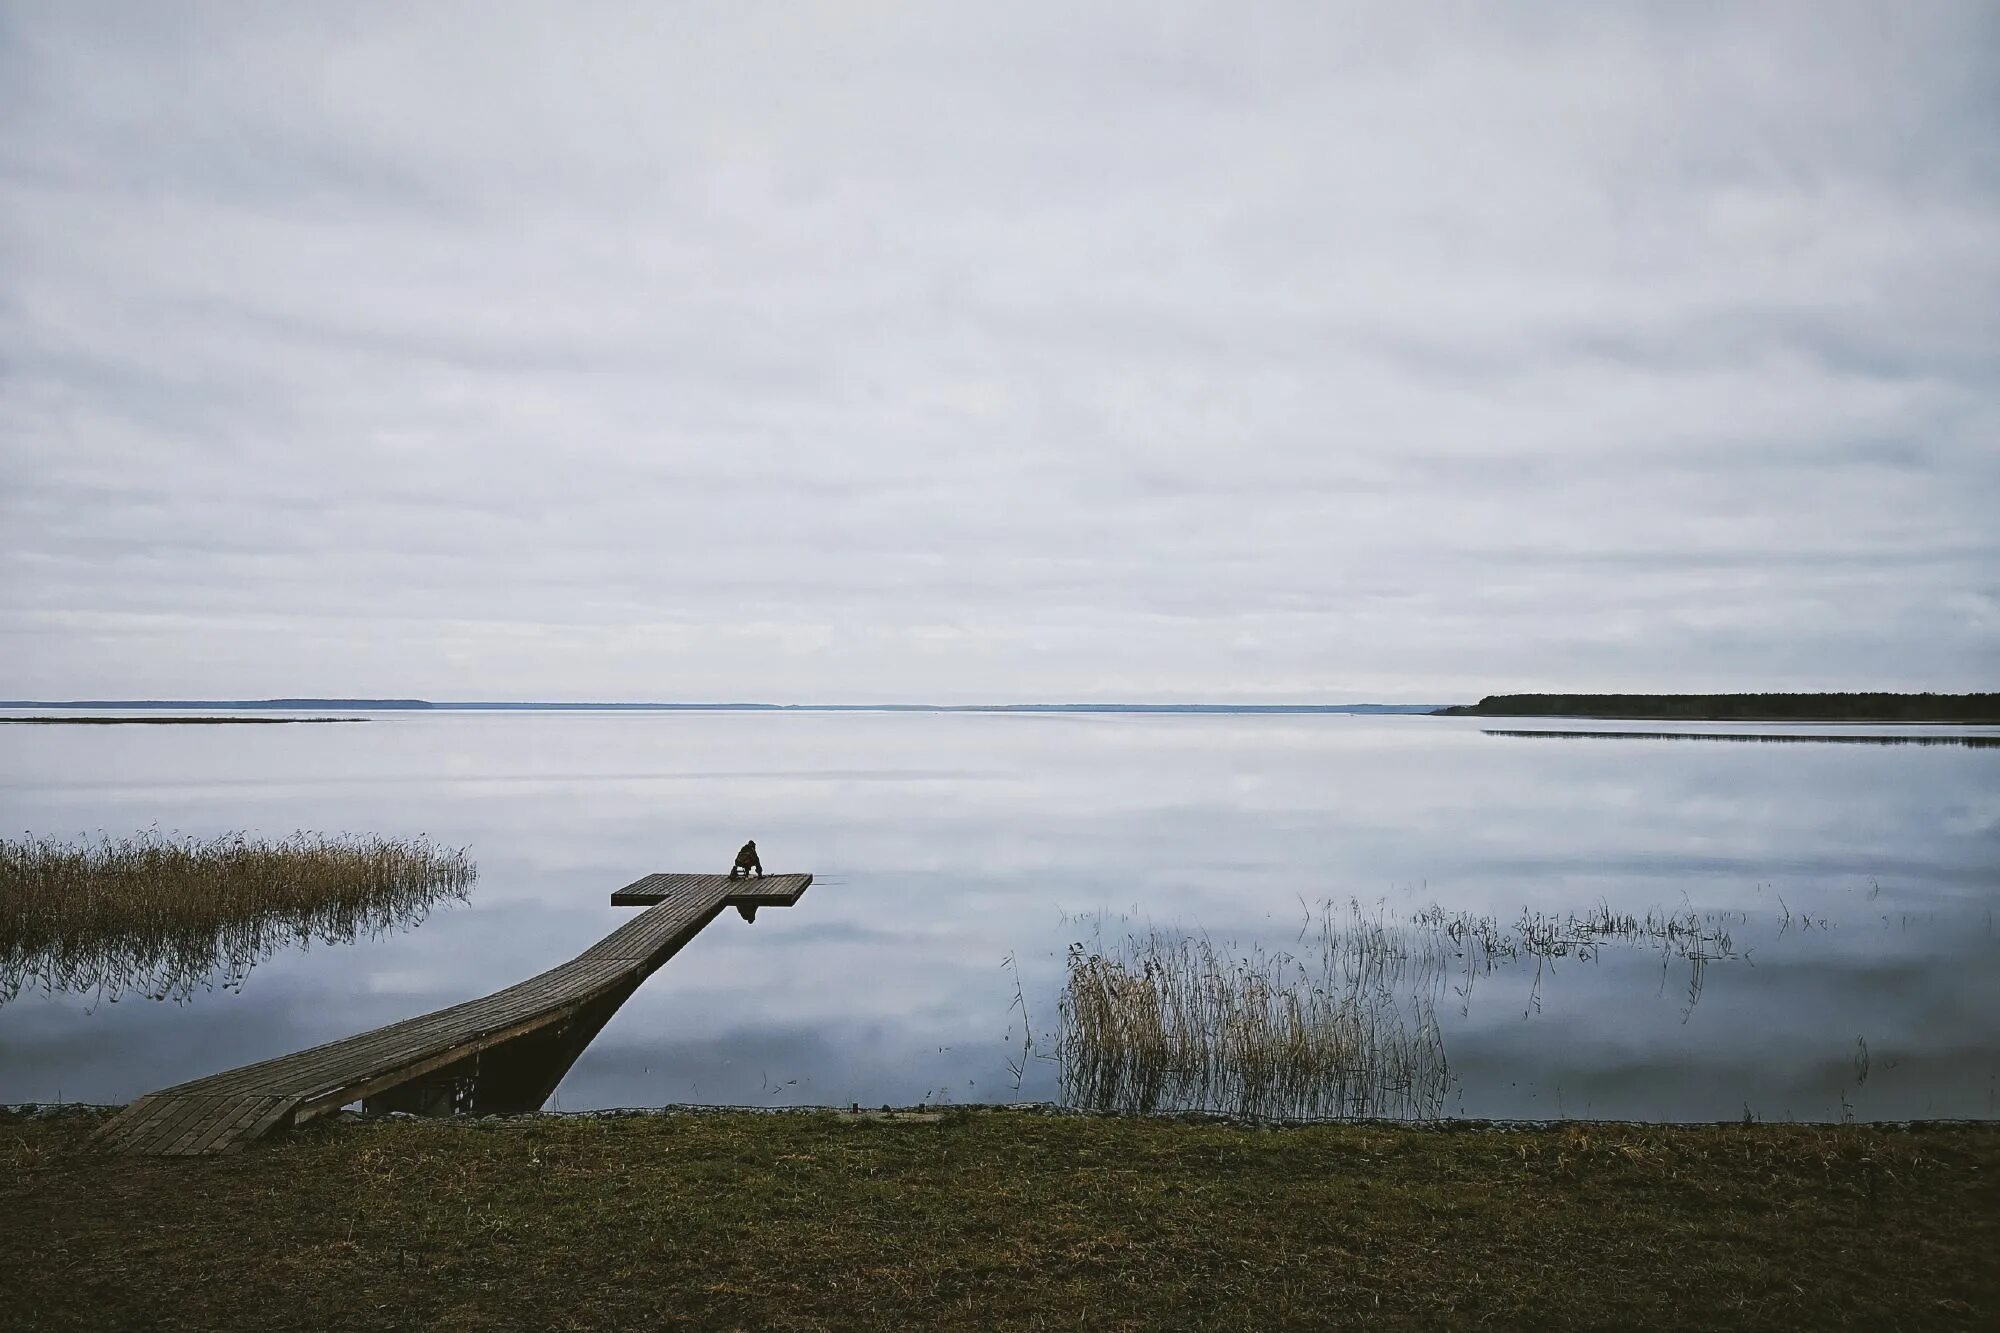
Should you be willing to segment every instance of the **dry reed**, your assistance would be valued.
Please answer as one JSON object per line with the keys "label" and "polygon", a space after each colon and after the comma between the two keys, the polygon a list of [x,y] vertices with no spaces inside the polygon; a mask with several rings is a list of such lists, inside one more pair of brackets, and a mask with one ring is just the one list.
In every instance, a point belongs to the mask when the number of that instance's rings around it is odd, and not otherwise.
{"label": "dry reed", "polygon": [[1066,1100],[1088,1108],[1129,1112],[1208,1111],[1258,1118],[1430,1117],[1441,1109],[1450,1079],[1430,999],[1442,974],[1442,955],[1424,940],[1351,909],[1344,919],[1329,910],[1320,918],[1311,948],[1299,953],[1233,952],[1204,937],[1153,932],[1128,937],[1111,948],[1072,945],[1060,1011],[1059,1070]]}
{"label": "dry reed", "polygon": [[272,842],[237,833],[204,839],[164,835],[155,830],[127,837],[68,842],[45,838],[0,839],[0,1003],[30,988],[56,992],[95,992],[114,1001],[127,990],[157,999],[187,1000],[198,987],[239,988],[253,967],[281,947],[345,942],[418,923],[440,899],[464,900],[476,871],[466,852],[418,839],[300,833]]}
{"label": "dry reed", "polygon": [[1343,911],[1328,901],[1308,913],[1296,953],[1219,947],[1206,936],[1153,930],[1112,943],[1072,944],[1059,1012],[1058,1064],[1064,1096],[1073,1106],[1126,1112],[1207,1111],[1261,1118],[1429,1118],[1440,1113],[1451,1083],[1435,1007],[1448,985],[1466,1013],[1475,984],[1502,963],[1533,962],[1527,1004],[1536,1009],[1544,973],[1560,959],[1594,962],[1604,944],[1657,948],[1664,969],[1678,960],[1689,968],[1684,1019],[1700,999],[1708,963],[1740,957],[1729,930],[1731,914],[1651,910],[1643,916],[1598,908],[1560,916],[1524,910],[1510,927],[1490,916],[1428,908],[1403,921],[1367,914],[1352,900]]}

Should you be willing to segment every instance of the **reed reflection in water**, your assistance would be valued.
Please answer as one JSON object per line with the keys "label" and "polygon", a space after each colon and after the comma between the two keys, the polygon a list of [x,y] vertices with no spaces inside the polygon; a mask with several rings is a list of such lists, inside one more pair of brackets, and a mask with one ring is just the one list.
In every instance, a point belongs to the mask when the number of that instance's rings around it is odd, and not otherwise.
{"label": "reed reflection in water", "polygon": [[1794,744],[1836,744],[1886,746],[1915,746],[1977,748],[2000,748],[2000,736],[1976,735],[1965,736],[1853,735],[1637,731],[1629,730],[1572,730],[1483,728],[1481,734],[1514,738],[1648,740]]}
{"label": "reed reflection in water", "polygon": [[1369,919],[1354,905],[1339,915],[1328,905],[1301,930],[1301,952],[1233,951],[1201,936],[1149,932],[1104,948],[1072,944],[1060,1005],[1059,1072],[1064,1098],[1074,1106],[1121,1112],[1210,1111],[1262,1118],[1429,1117],[1439,1114],[1450,1080],[1433,1005],[1446,972],[1442,936]]}
{"label": "reed reflection in water", "polygon": [[0,840],[0,1003],[31,990],[90,993],[115,1001],[126,993],[185,1003],[199,989],[240,989],[255,966],[281,949],[350,942],[413,927],[440,901],[464,901],[477,872],[465,849],[436,846],[426,838],[404,839],[300,832],[271,843],[232,833],[207,840],[148,833],[72,843],[49,839]]}
{"label": "reed reflection in water", "polygon": [[[1731,927],[1748,923],[1747,913],[1648,910],[1644,915],[1617,912],[1606,902],[1589,911],[1558,914],[1523,910],[1511,927],[1503,926],[1495,916],[1448,912],[1435,904],[1412,917],[1413,928],[1438,934],[1452,955],[1453,991],[1460,999],[1460,1014],[1469,1014],[1471,994],[1478,981],[1506,964],[1531,963],[1534,969],[1527,993],[1527,1013],[1540,1010],[1542,981],[1559,959],[1595,963],[1606,944],[1656,950],[1661,962],[1661,989],[1665,990],[1676,963],[1686,964],[1682,1021],[1688,1021],[1703,992],[1710,963],[1748,960],[1748,951],[1737,949]],[[1781,901],[1780,935],[1796,924],[1803,930],[1826,926],[1825,920],[1802,913],[1796,917]]]}
{"label": "reed reflection in water", "polygon": [[1660,954],[1663,988],[1675,964],[1685,965],[1683,1021],[1699,1003],[1710,964],[1745,959],[1731,937],[1731,914],[1666,911],[1620,913],[1603,904],[1584,913],[1523,912],[1515,922],[1431,906],[1402,921],[1369,914],[1352,901],[1342,910],[1327,902],[1308,910],[1298,952],[1218,947],[1207,935],[1153,930],[1112,943],[1074,944],[1069,948],[1056,1057],[1064,1099],[1086,1109],[1135,1113],[1200,1111],[1262,1119],[1435,1118],[1450,1091],[1450,1071],[1435,1007],[1449,991],[1467,1011],[1474,986],[1504,966],[1533,967],[1527,991],[1529,1010],[1537,1009],[1544,972],[1562,959],[1592,964],[1606,945],[1652,950]]}

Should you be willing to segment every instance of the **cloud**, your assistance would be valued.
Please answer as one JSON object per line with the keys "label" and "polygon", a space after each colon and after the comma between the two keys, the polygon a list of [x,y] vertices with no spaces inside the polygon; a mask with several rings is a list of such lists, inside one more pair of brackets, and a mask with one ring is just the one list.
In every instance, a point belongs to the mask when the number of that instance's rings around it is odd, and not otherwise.
{"label": "cloud", "polygon": [[386,693],[451,697],[878,699],[1462,697],[1504,688],[1984,688],[1999,663],[2000,504],[2000,26],[1983,6],[1449,10],[1448,18],[1359,5],[1250,16],[1219,9],[902,11],[852,4],[763,15],[729,8],[438,6],[302,10],[84,4],[9,11],[0,39],[0,694],[28,696]]}

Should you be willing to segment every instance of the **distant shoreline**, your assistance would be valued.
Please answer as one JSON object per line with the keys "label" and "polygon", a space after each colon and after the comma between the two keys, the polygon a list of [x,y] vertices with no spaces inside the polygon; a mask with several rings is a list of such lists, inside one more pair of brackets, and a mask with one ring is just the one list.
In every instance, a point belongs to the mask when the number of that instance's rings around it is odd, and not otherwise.
{"label": "distant shoreline", "polygon": [[0,700],[0,708],[66,709],[79,711],[185,709],[244,711],[295,709],[386,712],[390,711],[681,712],[897,712],[922,713],[1248,714],[1284,714],[1425,715],[1440,711],[1440,705],[1361,703],[1338,704],[1084,703],[926,704],[918,703],[820,704],[748,702],[594,702],[496,701],[443,702],[409,699],[300,698],[263,700]]}
{"label": "distant shoreline", "polygon": [[0,718],[0,725],[269,725],[328,723],[364,723],[366,718],[333,718],[174,716],[158,717],[37,717]]}
{"label": "distant shoreline", "polygon": [[430,702],[416,699],[316,697],[292,697],[256,700],[246,699],[225,700],[163,699],[0,700],[0,708],[98,710],[222,709],[229,710],[299,710],[310,709],[344,711],[424,710],[434,707]]}
{"label": "distant shoreline", "polygon": [[[353,713],[432,712],[881,713],[1142,716],[1455,716],[1497,718],[1564,718],[1613,721],[1856,724],[1945,724],[2000,725],[2000,693],[1952,694],[1831,693],[1803,694],[1703,694],[1699,695],[1548,694],[1490,695],[1471,705],[1381,703],[1141,703],[1093,702],[940,704],[922,703],[818,703],[630,701],[593,702],[508,700],[439,702],[419,699],[285,698],[257,700],[0,700],[0,709],[34,709],[81,713],[204,710],[209,713],[253,713],[279,710]],[[286,718],[191,716],[113,718],[54,716],[0,718],[0,722],[168,722],[187,723],[358,720],[338,717]]]}
{"label": "distant shoreline", "polygon": [[1529,694],[1487,696],[1475,704],[1436,709],[1442,716],[1568,718],[1651,722],[1862,723],[2000,725],[2000,694],[1858,693],[1641,695],[1607,694],[1555,695]]}

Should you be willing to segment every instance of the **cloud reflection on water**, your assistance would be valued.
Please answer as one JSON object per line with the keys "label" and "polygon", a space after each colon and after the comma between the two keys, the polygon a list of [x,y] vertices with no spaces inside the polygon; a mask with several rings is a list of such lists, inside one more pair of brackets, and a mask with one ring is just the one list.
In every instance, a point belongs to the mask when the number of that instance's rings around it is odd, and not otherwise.
{"label": "cloud reflection on water", "polygon": [[[0,795],[0,821],[16,829],[350,827],[469,844],[483,874],[474,898],[406,936],[271,958],[241,995],[201,996],[187,1008],[24,997],[0,1010],[0,1100],[113,1100],[474,997],[575,955],[627,918],[607,894],[644,870],[705,868],[754,833],[773,870],[811,869],[821,877],[797,907],[744,924],[726,916],[639,990],[558,1089],[563,1107],[710,1102],[984,1101],[1056,1096],[1054,1065],[1031,1059],[1016,1092],[1007,1068],[1013,955],[1042,1050],[1052,1049],[1065,950],[1099,911],[1274,949],[1296,940],[1302,901],[1353,898],[1405,917],[1430,904],[1512,920],[1523,910],[1740,911],[1746,964],[1712,968],[1696,1009],[1641,950],[1557,961],[1530,1002],[1531,972],[1510,965],[1481,980],[1468,1007],[1438,1006],[1454,1083],[1445,1111],[1473,1115],[1552,1114],[1558,1085],[1568,1113],[1713,1119],[1758,1112],[1838,1117],[1841,1063],[1864,1036],[1877,1059],[1865,1088],[1844,1090],[1856,1116],[1989,1115],[2000,1056],[2000,946],[1991,924],[2000,854],[1988,820],[2000,783],[1990,752],[1962,748],[1495,746],[1459,719],[921,716],[855,715],[381,716],[366,728],[216,729],[178,740],[169,728],[5,729],[0,756],[21,781]],[[1780,900],[1829,927],[1778,929]],[[668,773],[735,773],[730,781],[661,780]]]}

